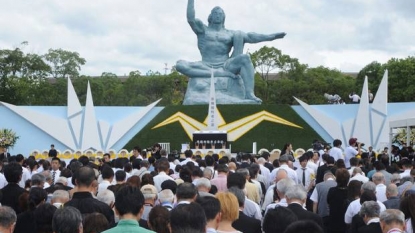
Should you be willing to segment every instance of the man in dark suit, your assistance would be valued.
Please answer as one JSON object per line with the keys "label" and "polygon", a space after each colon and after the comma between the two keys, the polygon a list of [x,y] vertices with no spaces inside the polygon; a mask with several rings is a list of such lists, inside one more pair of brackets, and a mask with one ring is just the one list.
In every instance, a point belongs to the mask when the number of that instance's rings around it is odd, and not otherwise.
{"label": "man in dark suit", "polygon": [[77,191],[73,195],[71,200],[64,205],[67,206],[71,206],[76,208],[83,214],[87,214],[97,212],[103,214],[107,219],[110,225],[114,225],[115,222],[113,210],[106,204],[103,202],[99,201],[92,196],[91,192],[94,188],[93,183],[95,180],[95,173],[93,169],[89,167],[85,166],[78,169],[75,174],[77,186]]}
{"label": "man in dark suit", "polygon": [[22,166],[19,164],[15,162],[11,162],[4,167],[4,175],[8,183],[5,187],[1,190],[2,194],[0,201],[0,203],[4,206],[8,206],[14,209],[16,213],[17,214],[21,213],[21,209],[19,207],[18,201],[20,196],[25,190],[18,185],[18,184],[22,177]]}
{"label": "man in dark suit", "polygon": [[7,152],[7,148],[4,148],[4,149],[3,153],[0,153],[0,161],[4,161],[2,160],[10,158],[11,154],[10,156],[10,153]]}
{"label": "man in dark suit", "polygon": [[367,201],[362,204],[359,214],[363,219],[366,225],[366,226],[359,227],[357,232],[360,233],[381,233],[382,231],[379,221],[380,208],[379,204],[375,201]]}
{"label": "man in dark suit", "polygon": [[237,197],[239,206],[239,218],[232,223],[232,227],[239,231],[243,232],[256,233],[262,233],[261,226],[261,221],[257,219],[250,217],[243,213],[243,211],[245,200],[245,196],[244,192],[240,189],[235,187],[232,187],[227,190],[232,193]]}
{"label": "man in dark suit", "polygon": [[305,189],[302,185],[294,185],[293,187],[289,188],[285,195],[288,203],[288,207],[287,208],[289,209],[297,216],[298,220],[308,220],[313,221],[318,224],[322,229],[324,227],[323,222],[321,216],[318,215],[312,212],[308,211],[303,207],[307,199],[307,193]]}
{"label": "man in dark suit", "polygon": [[334,175],[336,171],[336,167],[334,165],[335,162],[333,157],[332,157],[327,154],[323,154],[323,156],[322,157],[324,162],[326,162],[325,164],[317,168],[319,169],[317,169],[316,184],[317,184],[324,181],[324,175],[329,169]]}

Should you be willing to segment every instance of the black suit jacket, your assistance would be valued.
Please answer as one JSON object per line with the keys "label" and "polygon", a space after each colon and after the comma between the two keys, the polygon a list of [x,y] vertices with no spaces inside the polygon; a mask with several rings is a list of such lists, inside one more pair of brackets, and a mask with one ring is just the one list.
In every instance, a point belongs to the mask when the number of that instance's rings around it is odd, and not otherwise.
{"label": "black suit jacket", "polygon": [[10,153],[6,152],[8,153],[0,153],[0,161],[2,161],[7,158],[7,159],[10,158]]}
{"label": "black suit jacket", "polygon": [[318,215],[312,212],[306,210],[300,205],[296,203],[291,203],[293,204],[289,204],[287,208],[289,209],[297,216],[298,220],[310,220],[315,222],[323,229],[324,229],[323,222],[321,216]]}
{"label": "black suit jacket", "polygon": [[239,211],[239,218],[232,223],[232,227],[239,231],[249,233],[262,233],[261,226],[261,221],[257,219],[250,217],[246,215],[241,211]]}
{"label": "black suit jacket", "polygon": [[110,225],[110,226],[114,225],[115,220],[114,217],[114,213],[112,209],[106,204],[94,198],[93,197],[91,193],[87,192],[75,192],[71,200],[64,205],[67,206],[71,206],[77,208],[83,215],[92,213],[97,212],[103,214],[107,219]]}
{"label": "black suit jacket", "polygon": [[0,200],[0,203],[4,206],[8,206],[14,209],[16,213],[17,214],[21,213],[21,209],[19,207],[18,200],[20,196],[24,191],[25,193],[25,189],[21,188],[18,184],[14,183],[8,183],[2,190],[2,196]]}
{"label": "black suit jacket", "polygon": [[382,233],[381,226],[380,228],[380,223],[376,222],[374,223],[370,223],[370,224],[359,228],[357,232],[358,233]]}
{"label": "black suit jacket", "polygon": [[36,223],[34,213],[34,211],[30,210],[25,212],[18,214],[17,217],[16,226],[14,232],[15,233],[19,233],[36,232]]}

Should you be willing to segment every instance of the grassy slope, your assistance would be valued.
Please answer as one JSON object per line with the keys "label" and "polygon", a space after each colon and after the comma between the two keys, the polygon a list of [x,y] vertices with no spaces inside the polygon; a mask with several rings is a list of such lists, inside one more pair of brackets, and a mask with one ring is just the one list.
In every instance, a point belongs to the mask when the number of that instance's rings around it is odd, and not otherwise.
{"label": "grassy slope", "polygon": [[[287,142],[291,142],[294,148],[310,148],[311,144],[314,139],[320,139],[319,135],[294,111],[287,105],[219,105],[218,108],[226,122],[230,123],[234,121],[250,115],[264,110],[304,128],[302,129],[296,128],[280,124],[264,121],[252,129],[236,141],[231,143],[233,152],[243,151],[252,152],[252,142],[257,142],[257,149],[266,148],[270,150],[276,148],[282,149],[283,145]],[[151,128],[163,121],[172,115],[179,111],[201,122],[206,118],[208,106],[205,105],[201,106],[168,106],[146,126],[133,138],[128,142],[125,148],[130,149],[137,144],[143,148],[149,147],[156,142],[170,142],[171,150],[180,149],[182,143],[191,142],[187,135],[178,122],[173,123],[157,129],[152,130]]]}

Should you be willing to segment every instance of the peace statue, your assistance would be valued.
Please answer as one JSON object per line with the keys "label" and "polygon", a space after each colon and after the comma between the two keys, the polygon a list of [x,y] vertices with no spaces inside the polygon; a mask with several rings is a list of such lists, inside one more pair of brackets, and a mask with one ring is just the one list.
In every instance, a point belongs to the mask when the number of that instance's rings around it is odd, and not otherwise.
{"label": "peace statue", "polygon": [[[245,43],[257,43],[265,41],[270,41],[284,37],[287,33],[276,33],[267,35],[250,32],[235,31],[226,29],[224,25],[225,19],[225,14],[222,8],[217,6],[213,8],[208,18],[208,25],[203,24],[200,19],[195,18],[194,0],[188,0],[187,9],[187,20],[192,30],[197,36],[198,47],[202,57],[202,61],[190,62],[179,60],[176,65],[176,70],[190,78],[184,102],[183,105],[204,104],[208,103],[209,90],[209,86],[212,69],[216,80],[215,86],[218,104],[237,104],[244,103],[259,104],[263,101],[254,95],[254,77],[255,71],[249,55],[243,53],[243,48]],[[232,49],[233,49],[231,56],[229,56]]]}

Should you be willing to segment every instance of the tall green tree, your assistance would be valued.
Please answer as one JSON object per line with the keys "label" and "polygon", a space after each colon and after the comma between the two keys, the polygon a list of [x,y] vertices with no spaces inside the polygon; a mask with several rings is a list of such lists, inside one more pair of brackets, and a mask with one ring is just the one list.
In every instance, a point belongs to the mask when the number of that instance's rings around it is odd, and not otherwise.
{"label": "tall green tree", "polygon": [[71,78],[79,76],[79,71],[81,70],[81,66],[85,64],[86,60],[80,56],[78,52],[73,52],[61,49],[49,49],[48,53],[44,55],[45,60],[49,63],[50,67],[51,67],[50,74],[53,78],[66,78],[71,77]]}

